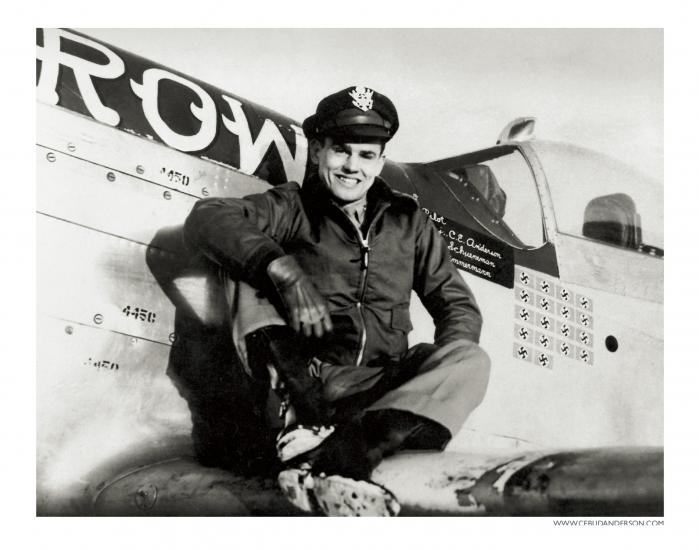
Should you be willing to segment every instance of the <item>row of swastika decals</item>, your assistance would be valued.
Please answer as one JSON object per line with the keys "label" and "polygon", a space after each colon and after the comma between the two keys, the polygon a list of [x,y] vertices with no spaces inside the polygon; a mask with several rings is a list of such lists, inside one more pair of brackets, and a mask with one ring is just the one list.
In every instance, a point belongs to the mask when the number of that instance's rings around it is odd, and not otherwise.
{"label": "row of swastika decals", "polygon": [[514,291],[515,297],[514,318],[515,316],[513,355],[517,358],[552,369],[555,355],[593,365],[593,302],[589,297],[572,291],[556,281],[531,270],[516,267]]}
{"label": "row of swastika decals", "polygon": [[535,362],[544,367],[553,368],[553,354],[576,360],[592,365],[593,357],[593,351],[587,346],[577,345],[569,339],[555,337],[548,333],[535,330],[529,326],[515,324],[515,333],[514,356],[530,362]]}

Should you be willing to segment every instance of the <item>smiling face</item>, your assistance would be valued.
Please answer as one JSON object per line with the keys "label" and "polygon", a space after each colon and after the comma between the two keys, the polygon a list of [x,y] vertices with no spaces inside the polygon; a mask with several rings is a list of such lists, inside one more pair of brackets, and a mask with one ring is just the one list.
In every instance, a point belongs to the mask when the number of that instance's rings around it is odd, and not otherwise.
{"label": "smiling face", "polygon": [[312,162],[318,165],[318,172],[321,180],[339,203],[351,203],[364,197],[383,168],[385,158],[383,154],[383,146],[380,142],[370,143],[353,143],[337,142],[328,136],[321,140],[313,139],[310,144],[310,153]]}

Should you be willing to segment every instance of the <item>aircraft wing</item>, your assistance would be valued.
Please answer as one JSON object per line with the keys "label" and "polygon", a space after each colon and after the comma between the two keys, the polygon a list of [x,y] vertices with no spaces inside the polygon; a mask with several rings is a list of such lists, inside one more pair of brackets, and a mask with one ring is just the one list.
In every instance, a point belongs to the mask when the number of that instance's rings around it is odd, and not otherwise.
{"label": "aircraft wing", "polygon": [[[663,488],[656,480],[663,478],[663,451],[657,448],[604,448],[606,449],[528,451],[516,454],[447,452],[405,452],[386,459],[375,472],[373,480],[392,491],[401,503],[401,516],[484,516],[663,516]],[[208,468],[197,463],[185,449],[162,448],[159,457],[131,454],[129,468],[123,462],[117,469],[99,471],[84,490],[84,498],[71,509],[74,515],[90,515],[267,516],[305,515],[285,499],[273,478],[245,478],[217,468]]]}

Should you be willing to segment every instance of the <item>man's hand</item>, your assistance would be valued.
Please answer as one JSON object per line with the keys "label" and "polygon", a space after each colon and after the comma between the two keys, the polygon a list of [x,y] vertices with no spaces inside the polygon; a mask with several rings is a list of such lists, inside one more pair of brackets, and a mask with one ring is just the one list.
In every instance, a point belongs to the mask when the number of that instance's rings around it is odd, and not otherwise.
{"label": "man's hand", "polygon": [[303,331],[305,336],[315,335],[317,338],[328,332],[332,331],[332,324],[328,308],[325,300],[292,256],[286,255],[272,261],[267,268],[267,273],[280,295],[286,309],[291,327],[298,332]]}

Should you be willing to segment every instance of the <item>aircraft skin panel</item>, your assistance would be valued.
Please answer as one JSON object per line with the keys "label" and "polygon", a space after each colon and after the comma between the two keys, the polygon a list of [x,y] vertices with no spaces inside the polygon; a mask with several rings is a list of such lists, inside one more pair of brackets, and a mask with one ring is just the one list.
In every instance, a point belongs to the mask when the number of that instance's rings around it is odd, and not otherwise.
{"label": "aircraft skin panel", "polygon": [[165,373],[170,346],[114,332],[104,328],[83,325],[72,321],[39,316],[37,332],[39,374],[37,378],[37,509],[54,509],[68,494],[76,498],[82,494],[84,475],[129,447],[137,446],[145,447],[160,439],[191,434],[190,414],[186,403]]}
{"label": "aircraft skin panel", "polygon": [[85,160],[139,180],[148,181],[158,186],[199,198],[206,196],[238,196],[266,190],[271,186],[267,181],[232,169],[213,160],[207,160],[185,154],[159,143],[125,131],[117,131],[111,127],[63,108],[37,103],[37,144],[48,149]]}
{"label": "aircraft skin panel", "polygon": [[561,280],[602,290],[614,294],[663,304],[663,275],[664,263],[661,259],[631,250],[600,243],[580,237],[558,234],[556,240],[556,248],[559,254],[561,269]]}
{"label": "aircraft skin panel", "polygon": [[181,225],[197,198],[177,192],[162,189],[157,186],[123,174],[117,174],[109,167],[105,167],[59,153],[50,152],[55,160],[48,160],[49,153],[45,148],[37,147],[38,174],[37,211],[42,214],[126,239],[146,246],[151,242],[160,227]]}
{"label": "aircraft skin panel", "polygon": [[[45,216],[39,216],[37,225],[38,245],[44,253],[40,254],[38,269],[38,306],[40,314],[63,319],[169,345],[173,341],[174,308],[146,265],[145,258],[149,252],[146,246]],[[168,254],[154,248],[150,254]]]}
{"label": "aircraft skin panel", "polygon": [[[474,277],[464,276],[477,298],[484,320],[480,345],[487,350],[491,360],[491,377],[484,401],[468,419],[449,447],[466,451],[473,448],[522,449],[549,447],[574,448],[625,445],[663,445],[663,404],[662,305],[601,292],[586,287],[564,284],[548,275],[517,267],[516,272],[527,271],[534,281],[547,281],[552,290],[565,288],[572,298],[586,296],[594,309],[588,314],[591,324],[586,328],[577,320],[583,310],[570,307],[571,319],[565,319],[555,307],[563,302],[529,288],[530,302],[524,305],[519,297],[521,284],[510,290]],[[619,348],[612,353],[607,347],[607,337],[613,337]],[[540,299],[547,296],[551,310],[541,309]],[[528,357],[520,358],[517,352],[521,346],[527,347]],[[431,336],[426,331],[412,336],[417,341]],[[525,322],[518,316],[523,307],[530,315]],[[414,305],[412,310],[423,319],[426,315]],[[541,320],[549,319],[548,329],[541,326]],[[567,356],[560,351],[563,344],[569,350]],[[560,332],[566,325],[569,330],[566,336]],[[526,341],[519,333],[523,328],[526,332]],[[580,357],[587,351],[587,363]],[[539,343],[542,336],[547,347]]]}

